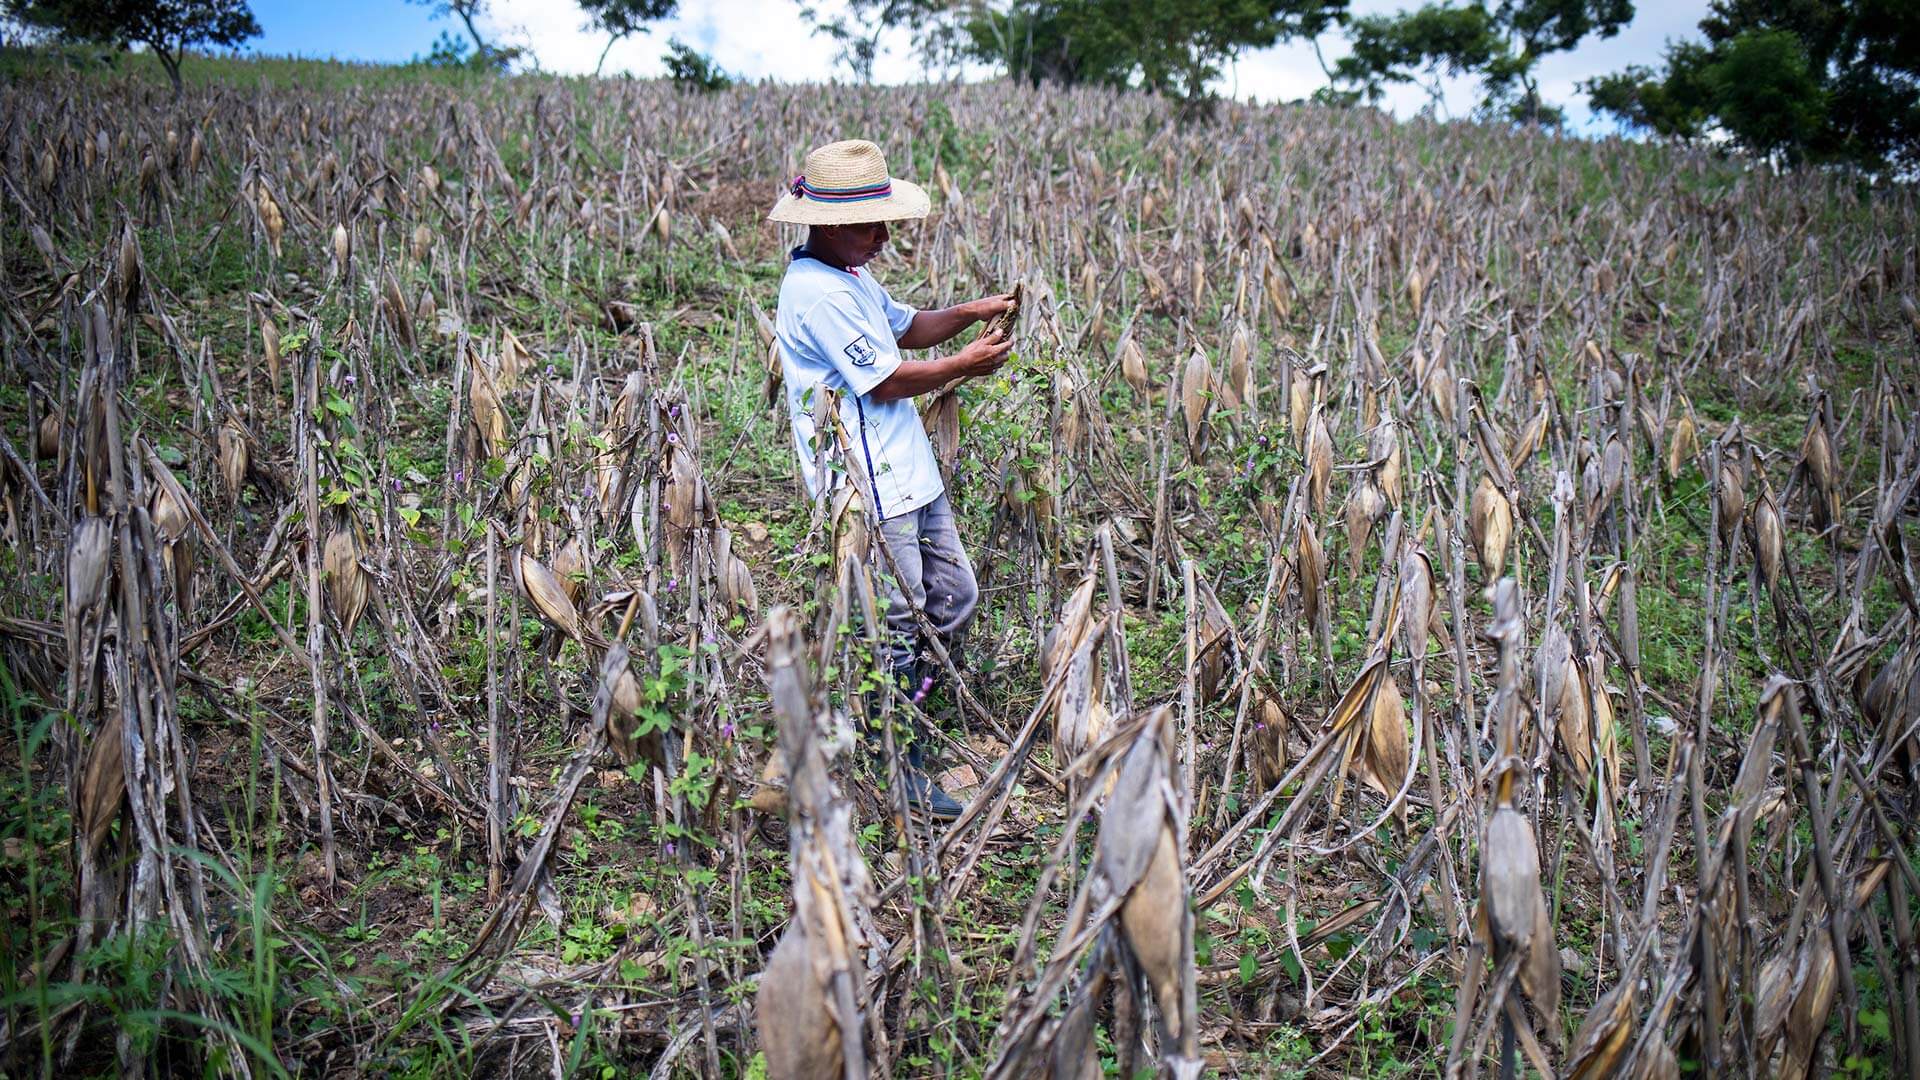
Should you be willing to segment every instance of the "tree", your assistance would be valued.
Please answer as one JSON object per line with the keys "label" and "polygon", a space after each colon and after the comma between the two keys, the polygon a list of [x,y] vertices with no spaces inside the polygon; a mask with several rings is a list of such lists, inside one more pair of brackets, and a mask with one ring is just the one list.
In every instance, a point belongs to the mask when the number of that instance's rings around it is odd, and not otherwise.
{"label": "tree", "polygon": [[825,19],[809,5],[802,9],[818,30],[842,42],[841,57],[868,79],[881,31],[898,26],[913,31],[915,48],[929,59],[973,59],[998,66],[1011,75],[1037,83],[1141,86],[1197,102],[1224,63],[1246,47],[1264,47],[1284,38],[1316,35],[1345,18],[1348,0],[1187,0],[1140,3],[1129,0],[1007,0],[998,6],[967,0],[849,0],[842,15]]}
{"label": "tree", "polygon": [[160,61],[169,78],[176,99],[182,90],[180,67],[186,48],[205,45],[233,47],[262,33],[259,25],[245,0],[3,0],[6,14],[23,25],[47,32],[62,40],[101,43],[123,48],[131,44],[142,44]]}
{"label": "tree", "polygon": [[1501,0],[1494,4],[1475,2],[1457,8],[1445,2],[1395,14],[1353,21],[1354,52],[1335,68],[1340,77],[1357,85],[1368,100],[1378,99],[1383,82],[1410,81],[1423,71],[1429,79],[1429,92],[1437,96],[1440,74],[1479,74],[1484,93],[1481,111],[1525,122],[1558,122],[1560,111],[1543,103],[1534,73],[1543,56],[1572,49],[1591,34],[1610,38],[1633,19],[1633,0]]}
{"label": "tree", "polygon": [[1920,7],[1907,0],[1715,0],[1700,27],[1706,41],[1671,44],[1662,71],[1636,66],[1586,84],[1594,109],[1614,115],[1628,126],[1665,135],[1693,138],[1717,131],[1748,151],[1788,162],[1841,163],[1875,171],[1895,162],[1909,169],[1920,164]]}
{"label": "tree", "polygon": [[648,23],[671,16],[677,8],[678,0],[578,0],[589,19],[586,29],[595,30],[610,35],[607,45],[603,49],[594,71],[596,77],[600,75],[607,56],[614,44],[631,35],[646,32]]}
{"label": "tree", "polygon": [[[475,51],[474,61],[484,68],[497,71],[504,70],[525,51],[519,47],[494,45],[485,40],[477,29],[477,21],[487,13],[487,0],[406,0],[409,3],[428,8],[432,19],[439,19],[451,14],[459,18],[474,41]],[[435,56],[441,55],[444,50],[436,43]]]}
{"label": "tree", "polygon": [[930,60],[943,56],[952,57],[957,36],[959,0],[847,0],[844,10],[829,17],[811,0],[801,0],[800,11],[803,20],[814,26],[814,34],[827,36],[838,44],[837,60],[846,64],[860,81],[871,81],[873,64],[877,56],[880,35],[889,28],[903,27],[913,31],[916,48]]}
{"label": "tree", "polygon": [[684,90],[701,93],[713,93],[730,87],[735,80],[709,58],[676,38],[670,40],[668,51],[663,58],[670,82]]}
{"label": "tree", "polygon": [[1017,0],[1003,13],[982,12],[967,20],[965,27],[967,53],[1035,83],[1138,85],[1192,102],[1204,98],[1223,64],[1244,48],[1262,48],[1283,38],[1314,37],[1345,17],[1348,0],[1189,0],[1183,3],[1138,4],[1129,0]]}
{"label": "tree", "polygon": [[1337,81],[1348,81],[1357,87],[1351,94],[1375,103],[1384,94],[1386,82],[1422,82],[1436,108],[1442,100],[1443,78],[1485,69],[1504,48],[1488,11],[1478,5],[1460,8],[1431,4],[1414,12],[1357,18],[1348,25],[1352,51],[1336,63],[1332,73]]}

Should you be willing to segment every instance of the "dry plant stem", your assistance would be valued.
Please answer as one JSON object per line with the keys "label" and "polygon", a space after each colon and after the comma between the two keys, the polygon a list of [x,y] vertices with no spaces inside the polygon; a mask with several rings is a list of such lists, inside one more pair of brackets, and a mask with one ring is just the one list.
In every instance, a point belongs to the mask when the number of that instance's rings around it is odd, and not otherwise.
{"label": "dry plant stem", "polygon": [[306,539],[308,635],[307,652],[313,703],[310,724],[313,746],[322,857],[329,887],[337,883],[338,863],[334,840],[333,795],[329,763],[328,693],[324,671],[325,630],[321,583],[321,519],[317,488],[318,459],[314,441],[313,404],[318,398],[318,349],[308,348],[301,350],[298,386],[293,413],[294,438],[301,460]]}
{"label": "dry plant stem", "polygon": [[490,525],[487,530],[485,553],[487,589],[485,618],[487,697],[487,786],[488,903],[499,902],[506,858],[505,846],[506,768],[499,703],[497,611],[500,578],[496,531]]}
{"label": "dry plant stem", "polygon": [[1185,630],[1184,635],[1185,663],[1181,686],[1181,701],[1183,718],[1180,759],[1185,790],[1196,791],[1196,768],[1195,755],[1196,731],[1198,722],[1195,683],[1198,660],[1198,631],[1195,596],[1195,573],[1193,560],[1187,559],[1182,562],[1183,593],[1185,600]]}
{"label": "dry plant stem", "polygon": [[[1712,489],[1709,504],[1714,511],[1708,532],[1707,593],[1703,631],[1702,670],[1698,686],[1696,745],[1706,754],[1712,745],[1712,700],[1716,678],[1716,637],[1715,600],[1720,570],[1720,489],[1724,448],[1716,441],[1710,459]],[[1701,949],[1701,978],[1706,998],[1702,1010],[1705,1068],[1710,1078],[1720,1071],[1722,1004],[1720,1000],[1716,949]],[[1696,858],[1709,852],[1701,753],[1688,756],[1687,782],[1691,806]],[[1695,921],[1705,921],[1712,894],[1702,888],[1697,895]]]}
{"label": "dry plant stem", "polygon": [[1790,697],[1783,712],[1791,739],[1804,798],[1808,805],[1814,840],[1814,863],[1821,891],[1829,910],[1828,929],[1832,939],[1836,971],[1845,1008],[1844,1014],[1850,1053],[1859,1051],[1858,1000],[1853,975],[1847,923],[1853,905],[1850,894],[1841,887],[1836,871],[1830,825],[1819,783],[1815,763],[1796,702]]}
{"label": "dry plant stem", "polygon": [[1235,768],[1239,760],[1246,715],[1250,704],[1255,678],[1264,670],[1263,663],[1269,641],[1268,614],[1282,562],[1277,556],[1269,559],[1269,570],[1256,623],[1257,633],[1245,675],[1241,680],[1233,727],[1225,760],[1225,769],[1220,786],[1221,797],[1214,818],[1213,826],[1216,831],[1225,826],[1229,798],[1232,794]]}

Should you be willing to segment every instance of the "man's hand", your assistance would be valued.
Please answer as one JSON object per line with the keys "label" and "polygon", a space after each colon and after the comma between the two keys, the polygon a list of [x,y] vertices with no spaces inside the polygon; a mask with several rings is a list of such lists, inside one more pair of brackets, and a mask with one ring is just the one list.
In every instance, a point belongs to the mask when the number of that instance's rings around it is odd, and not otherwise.
{"label": "man's hand", "polygon": [[978,377],[992,374],[1003,367],[1013,343],[1010,338],[996,331],[981,335],[955,355],[960,367],[959,374],[965,377]]}
{"label": "man's hand", "polygon": [[984,321],[1011,309],[1014,304],[1014,296],[1011,292],[1006,294],[985,297],[970,302],[964,306],[974,321]]}
{"label": "man's hand", "polygon": [[989,375],[999,370],[1005,363],[1012,344],[1011,338],[999,333],[985,333],[953,355],[939,359],[902,362],[889,377],[869,393],[871,400],[882,403],[908,398],[939,389],[959,379]]}
{"label": "man's hand", "polygon": [[897,337],[897,343],[901,349],[918,349],[935,347],[945,343],[975,323],[985,321],[1010,309],[1013,305],[1013,294],[1008,294],[981,298],[942,309],[919,311],[907,331]]}

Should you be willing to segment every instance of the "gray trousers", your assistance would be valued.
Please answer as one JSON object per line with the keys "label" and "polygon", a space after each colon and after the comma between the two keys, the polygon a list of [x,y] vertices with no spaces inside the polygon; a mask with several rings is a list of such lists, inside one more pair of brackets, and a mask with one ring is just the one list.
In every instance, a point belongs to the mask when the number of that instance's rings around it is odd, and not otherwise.
{"label": "gray trousers", "polygon": [[887,662],[896,672],[911,663],[921,634],[908,602],[921,607],[941,642],[950,653],[957,652],[979,603],[979,586],[971,563],[961,544],[952,508],[945,494],[921,509],[884,520],[881,530],[899,575],[888,585]]}

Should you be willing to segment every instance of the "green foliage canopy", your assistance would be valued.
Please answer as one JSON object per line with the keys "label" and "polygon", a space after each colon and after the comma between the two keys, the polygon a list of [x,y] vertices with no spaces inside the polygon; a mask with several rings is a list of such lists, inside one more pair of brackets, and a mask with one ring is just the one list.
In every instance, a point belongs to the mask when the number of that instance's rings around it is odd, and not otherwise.
{"label": "green foliage canopy", "polygon": [[1559,122],[1558,110],[1542,103],[1534,73],[1542,56],[1572,49],[1590,35],[1612,37],[1634,17],[1633,0],[1503,0],[1496,4],[1477,2],[1458,5],[1446,0],[1409,11],[1352,20],[1350,27],[1353,50],[1334,69],[1335,79],[1354,88],[1333,96],[1379,100],[1386,83],[1421,80],[1437,102],[1442,76],[1479,74],[1484,89],[1483,111],[1519,120]]}
{"label": "green foliage canopy", "polygon": [[1284,38],[1312,37],[1345,20],[1348,0],[1185,0],[1144,4],[1129,0],[1016,0],[993,6],[959,0],[850,0],[843,15],[830,19],[806,8],[819,29],[842,42],[842,55],[860,75],[869,76],[879,31],[894,26],[912,30],[916,46],[927,56],[983,61],[1036,84],[1138,86],[1194,101],[1206,97],[1208,84],[1240,49],[1266,47]]}
{"label": "green foliage canopy", "polygon": [[185,48],[202,45],[232,47],[260,34],[261,29],[245,0],[0,0],[5,14],[19,23],[68,41],[102,43],[120,47],[141,43],[159,59],[178,95],[181,89],[180,66]]}
{"label": "green foliage canopy", "polygon": [[671,16],[677,8],[679,0],[579,0],[580,6],[588,17],[587,29],[609,34],[609,42],[600,55],[594,73],[597,77],[603,68],[607,54],[616,42],[634,34],[647,32],[648,23]]}
{"label": "green foliage canopy", "polygon": [[682,89],[710,94],[730,87],[734,80],[707,56],[676,38],[670,41],[667,52],[663,57],[670,81]]}
{"label": "green foliage canopy", "polygon": [[1183,3],[1140,4],[1124,0],[1018,0],[1002,14],[982,13],[965,22],[967,53],[1035,83],[1092,84],[1120,87],[1137,85],[1191,101],[1205,96],[1207,85],[1219,74],[1221,65],[1241,49],[1266,47],[1283,38],[1312,37],[1345,18],[1347,0],[1189,0]]}
{"label": "green foliage canopy", "polygon": [[1592,81],[1587,86],[1595,109],[1614,115],[1629,126],[1669,136],[1696,137],[1716,129],[1748,151],[1789,161],[1844,163],[1874,170],[1895,162],[1910,169],[1920,162],[1920,6],[1909,0],[1716,0],[1700,26],[1706,42],[1676,42],[1666,53],[1664,71],[1637,66]]}

